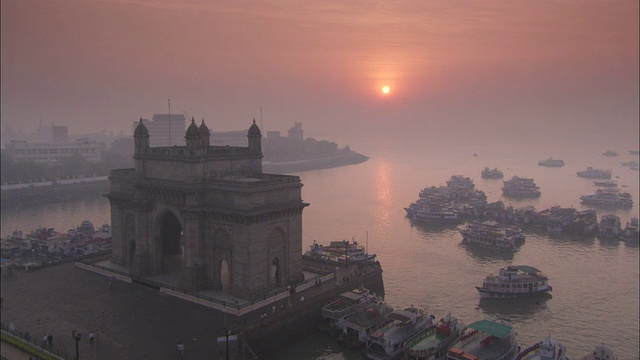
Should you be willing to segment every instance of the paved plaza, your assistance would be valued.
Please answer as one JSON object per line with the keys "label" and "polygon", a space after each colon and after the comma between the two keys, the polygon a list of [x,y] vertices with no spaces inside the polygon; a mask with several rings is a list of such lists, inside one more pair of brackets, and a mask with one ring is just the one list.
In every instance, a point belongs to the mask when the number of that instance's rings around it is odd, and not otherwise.
{"label": "paved plaza", "polygon": [[[14,325],[16,331],[27,332],[39,340],[45,334],[53,334],[53,345],[63,353],[67,352],[71,359],[75,354],[75,341],[71,336],[72,329],[82,333],[79,349],[81,359],[178,359],[176,344],[179,339],[185,344],[185,359],[211,359],[216,352],[216,337],[223,336],[226,325],[233,325],[237,319],[218,311],[163,294],[156,290],[139,285],[115,281],[110,288],[108,277],[75,267],[72,262],[35,271],[15,271],[13,277],[3,276],[1,291],[3,299],[1,314],[3,323]],[[98,339],[90,345],[88,335],[92,330]]]}

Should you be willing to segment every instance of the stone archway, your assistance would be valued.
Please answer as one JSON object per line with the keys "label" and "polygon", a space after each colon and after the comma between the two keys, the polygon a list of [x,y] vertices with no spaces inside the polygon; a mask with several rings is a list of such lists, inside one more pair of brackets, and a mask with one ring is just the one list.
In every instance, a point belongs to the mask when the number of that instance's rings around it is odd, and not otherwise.
{"label": "stone archway", "polygon": [[267,283],[270,288],[282,287],[284,281],[286,269],[285,265],[287,260],[285,256],[286,252],[285,245],[285,233],[279,227],[270,233],[267,239],[268,247],[268,267],[267,272],[268,276]]}
{"label": "stone archway", "polygon": [[161,257],[161,273],[180,273],[182,269],[184,256],[183,229],[181,224],[177,217],[170,211],[166,211],[158,217],[157,224],[157,239],[159,247],[159,254]]}
{"label": "stone archway", "polygon": [[125,217],[124,224],[124,238],[125,240],[122,245],[124,247],[123,252],[125,256],[123,260],[125,265],[129,267],[133,267],[135,259],[135,248],[136,228],[135,219],[133,214],[129,214]]}

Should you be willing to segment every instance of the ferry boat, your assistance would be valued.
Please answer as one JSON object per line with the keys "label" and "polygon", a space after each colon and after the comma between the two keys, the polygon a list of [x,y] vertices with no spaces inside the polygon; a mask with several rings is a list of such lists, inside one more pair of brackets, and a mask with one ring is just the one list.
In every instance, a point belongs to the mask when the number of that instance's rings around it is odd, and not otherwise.
{"label": "ferry boat", "polygon": [[547,338],[532,345],[519,352],[513,360],[568,360],[566,353],[566,348],[559,342],[549,336]]}
{"label": "ferry boat", "polygon": [[602,205],[607,205],[629,207],[633,206],[633,201],[629,193],[621,193],[617,191],[603,189],[599,189],[594,193],[581,196],[582,202],[587,204]]}
{"label": "ferry boat", "polygon": [[482,178],[489,179],[498,179],[503,178],[504,175],[502,171],[496,168],[491,169],[487,167],[486,167],[481,171]]}
{"label": "ferry boat", "polygon": [[564,161],[560,159],[554,159],[551,157],[547,158],[549,159],[544,160],[540,160],[538,163],[538,165],[542,166],[557,167],[561,167],[565,165]]}
{"label": "ferry boat", "polygon": [[463,237],[463,243],[468,245],[481,247],[504,251],[514,252],[516,248],[517,237],[522,235],[517,233],[513,228],[510,232],[506,228],[494,220],[482,221],[484,222],[475,221],[468,224],[464,227],[459,228],[459,231]]}
{"label": "ferry boat", "polygon": [[633,167],[637,167],[639,166],[638,162],[634,161],[630,161],[628,162],[622,162],[623,167],[624,166]]}
{"label": "ferry boat", "polygon": [[412,220],[419,222],[455,222],[459,220],[458,211],[448,204],[444,203],[424,202],[414,207],[411,217]]}
{"label": "ferry boat", "polygon": [[581,171],[577,172],[577,175],[581,177],[588,178],[606,179],[610,179],[611,177],[611,171],[609,170],[595,169],[592,167],[587,167],[586,170]]}
{"label": "ferry boat", "polygon": [[618,156],[618,153],[614,151],[608,150],[602,154],[605,156],[614,157],[614,156]]}
{"label": "ferry boat", "polygon": [[548,293],[552,289],[548,282],[548,278],[537,269],[533,267],[522,265],[518,266],[514,265],[510,265],[500,269],[497,276],[492,274],[488,275],[483,282],[482,286],[475,287],[479,293],[481,298],[519,298],[535,296]]}
{"label": "ferry boat", "polygon": [[338,342],[350,348],[363,348],[365,347],[368,336],[372,330],[386,320],[387,316],[395,310],[388,306],[383,301],[379,301],[371,304],[363,311],[354,313],[345,319],[342,333],[339,334],[338,338]]}
{"label": "ferry boat", "polygon": [[604,187],[616,187],[618,186],[617,182],[610,180],[606,180],[604,181],[596,181],[595,180],[594,185]]}
{"label": "ferry boat", "polygon": [[383,360],[400,359],[402,356],[404,342],[417,333],[423,330],[433,326],[433,322],[434,316],[427,314],[421,309],[412,306],[403,310],[395,310],[387,316],[386,320],[377,327],[372,330],[367,339],[365,353],[367,359],[376,360]]}
{"label": "ferry boat", "polygon": [[513,176],[512,179],[503,182],[502,192],[506,196],[521,197],[537,197],[541,195],[539,188],[534,183],[533,179],[527,178],[521,178],[517,176]]}
{"label": "ferry boat", "polygon": [[596,346],[594,351],[590,354],[586,355],[581,359],[583,360],[617,360],[618,358],[611,349],[603,345],[599,345],[601,346]]}
{"label": "ferry boat", "polygon": [[622,234],[621,222],[619,217],[613,214],[608,214],[601,217],[599,229],[598,236],[604,238],[619,238]]}
{"label": "ferry boat", "polygon": [[341,241],[332,241],[328,247],[317,243],[314,239],[314,243],[310,246],[310,250],[305,255],[322,260],[339,263],[355,263],[369,261],[375,261],[376,254],[368,254],[363,246],[359,245],[353,238],[351,243],[345,240]]}
{"label": "ferry boat", "polygon": [[575,217],[577,210],[573,208],[562,208],[558,207],[552,212],[549,215],[546,222],[546,227],[548,231],[552,231],[561,232],[569,228],[573,221]]}
{"label": "ferry boat", "polygon": [[367,289],[360,287],[340,294],[338,297],[326,305],[322,307],[321,312],[322,317],[329,320],[329,325],[331,330],[334,331],[342,332],[346,318],[351,315],[361,311],[371,304],[379,301],[378,297]]}
{"label": "ferry boat", "polygon": [[518,353],[518,346],[516,338],[516,334],[510,323],[499,319],[494,321],[488,320],[481,320],[469,325],[462,336],[449,350],[446,356],[446,360],[511,360]]}
{"label": "ferry boat", "polygon": [[622,232],[621,238],[626,241],[633,241],[637,242],[640,240],[639,225],[639,217],[632,217],[630,222],[628,222]]}
{"label": "ferry boat", "polygon": [[460,338],[466,328],[464,324],[455,317],[449,314],[440,320],[437,325],[428,328],[418,333],[404,343],[403,347],[404,357],[405,360],[430,360],[443,359],[451,345]]}
{"label": "ferry boat", "polygon": [[446,181],[447,187],[453,190],[461,190],[466,191],[476,189],[472,179],[468,177],[461,175],[452,175],[450,179]]}

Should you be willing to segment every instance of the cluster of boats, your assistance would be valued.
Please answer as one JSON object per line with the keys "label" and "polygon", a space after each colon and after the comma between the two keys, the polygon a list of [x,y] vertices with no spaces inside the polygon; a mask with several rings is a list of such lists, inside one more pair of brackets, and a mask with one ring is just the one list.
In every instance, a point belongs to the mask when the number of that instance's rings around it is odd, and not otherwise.
{"label": "cluster of boats", "polygon": [[[322,317],[327,320],[332,334],[336,336],[340,343],[351,348],[362,349],[367,359],[380,360],[398,359],[417,360],[486,360],[522,360],[526,359],[567,360],[567,350],[561,343],[549,336],[523,349],[517,342],[517,335],[510,323],[502,319],[489,320],[483,319],[467,325],[450,313],[436,321],[436,317],[422,309],[413,305],[402,309],[394,309],[367,289],[361,287],[343,293],[322,308]],[[547,277],[534,267],[523,265],[511,265],[500,269],[498,275],[491,274],[484,279],[482,286],[476,287],[481,298],[500,299],[512,299],[524,297],[545,296],[552,290]],[[594,352],[584,356],[582,360],[599,359],[617,359],[612,351],[603,346],[596,346]]]}
{"label": "cluster of boats", "polygon": [[[12,264],[23,265],[27,267],[37,267],[42,263],[69,257],[76,257],[110,249],[112,245],[111,240],[111,228],[109,224],[104,224],[99,228],[95,228],[91,221],[85,219],[80,225],[63,233],[57,231],[53,228],[45,227],[39,227],[28,233],[24,233],[20,230],[16,230],[1,240],[1,253],[3,266],[8,266]],[[38,262],[35,261],[38,256]]]}
{"label": "cluster of boats", "polygon": [[408,216],[413,220],[419,222],[457,222],[463,214],[463,210],[470,207],[479,206],[486,202],[486,195],[481,191],[476,189],[472,179],[461,175],[454,175],[447,181],[447,185],[438,187],[433,186],[425,188],[420,191],[418,200],[411,204],[405,210]]}

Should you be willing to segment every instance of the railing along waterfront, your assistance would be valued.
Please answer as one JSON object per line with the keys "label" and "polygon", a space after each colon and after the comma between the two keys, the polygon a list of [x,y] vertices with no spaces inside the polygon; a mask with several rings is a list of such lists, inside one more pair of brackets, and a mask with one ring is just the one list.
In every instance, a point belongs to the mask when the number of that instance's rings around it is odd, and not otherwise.
{"label": "railing along waterfront", "polygon": [[0,326],[2,334],[2,341],[6,341],[21,350],[42,359],[68,360],[73,358],[73,356],[70,357],[66,352],[62,352],[59,348],[52,346],[42,342],[38,343],[38,339],[33,337],[28,331],[23,332],[17,331],[10,326],[0,322]]}

